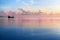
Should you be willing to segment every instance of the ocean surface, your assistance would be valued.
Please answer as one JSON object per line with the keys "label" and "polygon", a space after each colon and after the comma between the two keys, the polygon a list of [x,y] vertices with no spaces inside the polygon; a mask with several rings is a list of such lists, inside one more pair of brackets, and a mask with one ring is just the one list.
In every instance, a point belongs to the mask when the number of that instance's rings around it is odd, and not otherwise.
{"label": "ocean surface", "polygon": [[13,18],[5,18],[1,17],[0,20],[0,40],[60,40],[60,20],[59,19],[55,20],[51,20],[45,19],[39,20],[33,19],[35,20],[31,19],[27,19]]}

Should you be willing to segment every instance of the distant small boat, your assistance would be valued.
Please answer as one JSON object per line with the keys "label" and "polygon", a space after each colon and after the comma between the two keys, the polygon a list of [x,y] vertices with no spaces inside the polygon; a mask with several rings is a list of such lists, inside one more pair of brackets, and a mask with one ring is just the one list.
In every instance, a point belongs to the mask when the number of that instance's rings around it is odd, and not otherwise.
{"label": "distant small boat", "polygon": [[8,16],[8,18],[14,18],[14,16]]}

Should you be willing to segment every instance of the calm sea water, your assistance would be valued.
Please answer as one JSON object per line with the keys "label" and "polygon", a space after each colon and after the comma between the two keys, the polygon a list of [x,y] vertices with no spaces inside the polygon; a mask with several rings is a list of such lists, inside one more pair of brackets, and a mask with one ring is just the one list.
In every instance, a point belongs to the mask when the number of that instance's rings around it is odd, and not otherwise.
{"label": "calm sea water", "polygon": [[60,21],[58,20],[52,20],[54,21],[50,20],[34,20],[30,19],[32,20],[29,19],[29,20],[17,18],[0,18],[0,40],[60,40],[60,27],[59,29],[60,25]]}

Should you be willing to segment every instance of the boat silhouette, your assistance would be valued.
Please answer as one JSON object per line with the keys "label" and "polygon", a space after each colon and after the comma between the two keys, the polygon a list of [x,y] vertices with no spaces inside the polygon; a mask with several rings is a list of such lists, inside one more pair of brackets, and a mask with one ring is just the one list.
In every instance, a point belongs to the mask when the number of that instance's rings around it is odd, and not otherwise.
{"label": "boat silhouette", "polygon": [[8,18],[14,18],[14,16],[8,16]]}

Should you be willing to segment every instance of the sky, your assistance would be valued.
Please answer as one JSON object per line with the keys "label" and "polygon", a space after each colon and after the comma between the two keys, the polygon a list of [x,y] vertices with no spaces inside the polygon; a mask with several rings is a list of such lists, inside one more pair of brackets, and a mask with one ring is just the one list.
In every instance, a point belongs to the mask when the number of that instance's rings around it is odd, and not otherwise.
{"label": "sky", "polygon": [[44,11],[50,11],[59,12],[60,8],[60,0],[0,0],[0,10],[3,9],[15,9],[22,8],[28,10],[39,10],[40,9]]}

